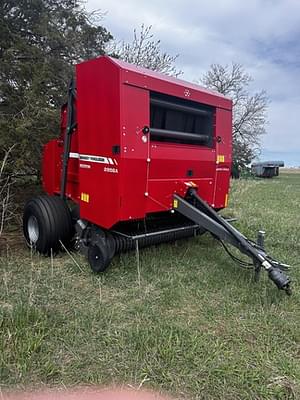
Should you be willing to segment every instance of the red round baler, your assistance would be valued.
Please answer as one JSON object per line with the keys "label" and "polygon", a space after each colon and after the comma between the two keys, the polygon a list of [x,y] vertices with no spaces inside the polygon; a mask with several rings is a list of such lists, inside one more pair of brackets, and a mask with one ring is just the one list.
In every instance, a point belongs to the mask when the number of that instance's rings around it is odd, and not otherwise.
{"label": "red round baler", "polygon": [[[260,251],[216,212],[227,206],[232,158],[232,101],[220,94],[191,83],[127,63],[107,56],[80,63],[76,67],[76,79],[71,82],[69,89],[68,103],[62,107],[60,136],[47,143],[44,148],[42,168],[43,188],[47,194],[33,198],[26,204],[24,212],[24,234],[28,244],[46,254],[75,238],[75,246],[87,254],[90,265],[95,272],[105,271],[114,254],[135,248],[192,236],[207,230],[221,240],[227,240],[265,268],[278,287],[287,288],[289,283],[262,250]],[[274,268],[276,277],[272,277]]]}

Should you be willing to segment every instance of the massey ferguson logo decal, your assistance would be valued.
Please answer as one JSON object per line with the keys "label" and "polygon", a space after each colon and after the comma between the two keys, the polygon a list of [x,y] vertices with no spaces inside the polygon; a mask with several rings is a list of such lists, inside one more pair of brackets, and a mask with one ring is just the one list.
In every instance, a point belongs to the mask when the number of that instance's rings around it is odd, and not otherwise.
{"label": "massey ferguson logo decal", "polygon": [[[70,152],[68,157],[78,159],[81,161],[94,163],[98,163],[116,166],[118,166],[117,160],[112,158],[103,156],[89,155],[76,153]],[[86,164],[80,164],[80,167],[84,168],[87,168]],[[115,172],[118,172],[117,168],[109,168],[117,171]],[[104,171],[107,172],[114,172],[112,171]],[[83,167],[81,165],[86,165]]]}
{"label": "massey ferguson logo decal", "polygon": [[190,97],[191,94],[189,89],[186,88],[184,91],[184,96],[186,97]]}

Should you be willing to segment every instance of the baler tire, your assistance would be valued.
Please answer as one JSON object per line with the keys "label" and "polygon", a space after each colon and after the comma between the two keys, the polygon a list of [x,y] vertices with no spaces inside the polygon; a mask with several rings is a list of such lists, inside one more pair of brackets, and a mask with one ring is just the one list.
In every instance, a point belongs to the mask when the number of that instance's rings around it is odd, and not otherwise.
{"label": "baler tire", "polygon": [[60,247],[60,242],[67,246],[72,236],[73,229],[71,215],[70,211],[66,203],[60,198],[56,196],[40,195],[29,200],[25,205],[23,217],[23,232],[27,245],[42,254],[46,255],[50,255],[51,251],[56,253]]}
{"label": "baler tire", "polygon": [[102,242],[99,241],[95,243],[91,243],[88,248],[88,261],[91,268],[95,273],[100,273],[105,271],[109,265],[111,260],[107,246]]}

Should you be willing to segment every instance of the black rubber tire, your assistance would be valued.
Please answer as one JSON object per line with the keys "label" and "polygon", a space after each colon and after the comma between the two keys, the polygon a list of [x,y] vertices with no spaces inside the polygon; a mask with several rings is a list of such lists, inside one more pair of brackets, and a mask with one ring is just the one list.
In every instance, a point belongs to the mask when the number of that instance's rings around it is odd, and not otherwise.
{"label": "black rubber tire", "polygon": [[105,271],[109,265],[111,260],[111,257],[109,257],[109,249],[104,243],[99,241],[99,242],[94,243],[96,242],[90,244],[88,248],[88,261],[91,268],[95,273],[100,273]]}
{"label": "black rubber tire", "polygon": [[[28,246],[32,247],[39,252],[48,256],[51,252],[51,248],[55,253],[60,247],[60,241],[66,246],[68,245],[73,233],[73,229],[71,215],[70,211],[65,201],[56,196],[40,195],[29,200],[24,207],[23,222],[23,232]],[[36,235],[32,233],[35,228]],[[34,237],[34,240],[30,240]]]}

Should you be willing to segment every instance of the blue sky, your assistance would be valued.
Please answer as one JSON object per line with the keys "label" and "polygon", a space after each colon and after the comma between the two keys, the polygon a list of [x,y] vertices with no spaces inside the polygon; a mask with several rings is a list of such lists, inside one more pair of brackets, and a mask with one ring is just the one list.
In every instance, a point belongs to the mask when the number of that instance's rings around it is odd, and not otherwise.
{"label": "blue sky", "polygon": [[107,13],[103,20],[103,25],[109,29],[117,40],[131,40],[133,28],[138,28],[141,24],[152,25],[152,31],[157,39],[161,39],[162,49],[173,55],[179,54],[176,66],[184,72],[183,79],[195,81],[206,71],[212,63],[229,64],[233,61],[241,63],[254,79],[250,90],[266,90],[270,99],[268,114],[267,134],[262,139],[262,158],[276,157],[285,161],[288,166],[300,165],[300,126],[299,122],[300,110],[300,0],[255,0],[244,2],[237,0],[163,0],[140,1],[136,0],[119,1],[115,0],[87,0],[87,6],[90,10],[99,9]]}

